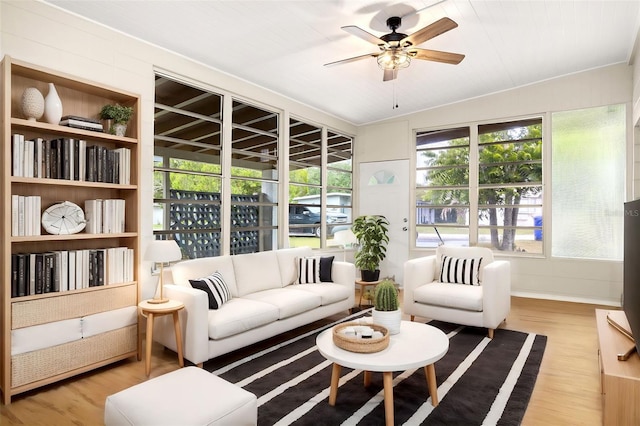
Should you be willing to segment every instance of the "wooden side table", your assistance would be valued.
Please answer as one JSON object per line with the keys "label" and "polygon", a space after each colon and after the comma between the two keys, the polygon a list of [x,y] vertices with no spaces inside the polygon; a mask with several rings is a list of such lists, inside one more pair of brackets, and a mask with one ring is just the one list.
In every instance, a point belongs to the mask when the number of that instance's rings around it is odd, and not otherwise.
{"label": "wooden side table", "polygon": [[181,301],[169,300],[168,302],[162,303],[149,303],[149,301],[143,301],[138,304],[142,316],[147,317],[146,345],[145,368],[145,372],[148,377],[150,373],[151,355],[151,351],[153,339],[153,324],[155,316],[162,316],[171,314],[173,317],[179,365],[183,368],[184,364],[182,349],[182,338],[178,312],[185,307]]}
{"label": "wooden side table", "polygon": [[362,307],[362,300],[363,294],[366,288],[367,287],[372,286],[376,287],[375,286],[381,282],[379,281],[368,281],[356,280],[355,283],[356,285],[360,286],[360,295],[358,307]]}

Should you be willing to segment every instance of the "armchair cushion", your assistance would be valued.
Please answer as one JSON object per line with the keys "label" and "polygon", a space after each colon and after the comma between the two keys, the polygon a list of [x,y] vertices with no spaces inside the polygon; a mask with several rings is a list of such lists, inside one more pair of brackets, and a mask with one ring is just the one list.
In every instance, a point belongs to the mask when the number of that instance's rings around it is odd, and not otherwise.
{"label": "armchair cushion", "polygon": [[479,272],[483,258],[459,258],[443,255],[442,256],[442,266],[439,281],[443,283],[451,283],[473,285],[480,285],[479,278]]}
{"label": "armchair cushion", "polygon": [[483,311],[483,290],[481,286],[457,286],[445,283],[432,282],[434,283],[422,285],[415,289],[413,296],[415,302],[429,305],[438,306],[461,310],[479,312]]}

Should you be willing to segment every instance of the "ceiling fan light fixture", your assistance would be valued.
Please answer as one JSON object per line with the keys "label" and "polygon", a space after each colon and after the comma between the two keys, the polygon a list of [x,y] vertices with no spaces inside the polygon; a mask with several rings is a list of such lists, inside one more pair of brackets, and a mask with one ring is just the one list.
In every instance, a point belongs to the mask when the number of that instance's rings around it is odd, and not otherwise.
{"label": "ceiling fan light fixture", "polygon": [[409,66],[411,61],[411,57],[408,52],[404,49],[398,48],[391,48],[384,51],[384,52],[377,56],[377,62],[380,68],[384,70],[391,70],[405,68]]}

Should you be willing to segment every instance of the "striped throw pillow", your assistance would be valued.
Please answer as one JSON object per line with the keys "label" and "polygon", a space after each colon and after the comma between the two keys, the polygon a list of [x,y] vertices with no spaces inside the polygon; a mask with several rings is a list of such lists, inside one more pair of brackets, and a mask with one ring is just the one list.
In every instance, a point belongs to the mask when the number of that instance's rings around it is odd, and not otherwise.
{"label": "striped throw pillow", "polygon": [[296,283],[299,284],[321,283],[320,275],[321,256],[316,256],[314,257],[308,257],[298,258],[298,278]]}
{"label": "striped throw pillow", "polygon": [[440,282],[445,283],[452,283],[472,285],[480,285],[479,278],[479,272],[481,263],[484,258],[470,258],[462,259],[443,255],[442,260],[440,278]]}
{"label": "striped throw pillow", "polygon": [[227,285],[219,271],[217,271],[207,277],[189,281],[192,287],[203,291],[207,293],[209,302],[209,309],[218,309],[226,302],[232,298]]}

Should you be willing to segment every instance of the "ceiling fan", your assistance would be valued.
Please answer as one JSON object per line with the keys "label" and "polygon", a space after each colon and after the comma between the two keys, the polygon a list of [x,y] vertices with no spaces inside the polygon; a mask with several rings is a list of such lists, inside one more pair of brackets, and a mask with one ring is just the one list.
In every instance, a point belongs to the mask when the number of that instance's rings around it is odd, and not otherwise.
{"label": "ceiling fan", "polygon": [[400,17],[395,16],[387,19],[386,23],[391,32],[380,37],[374,35],[356,26],[348,26],[342,27],[343,30],[366,41],[377,45],[380,52],[372,53],[341,60],[325,64],[325,66],[330,66],[347,63],[371,57],[377,58],[378,66],[384,70],[383,81],[389,81],[397,78],[398,70],[409,66],[412,59],[426,60],[454,64],[458,64],[466,57],[461,54],[419,48],[415,47],[422,43],[457,27],[457,23],[449,18],[443,18],[409,35],[404,34],[395,31],[401,26],[402,21]]}

